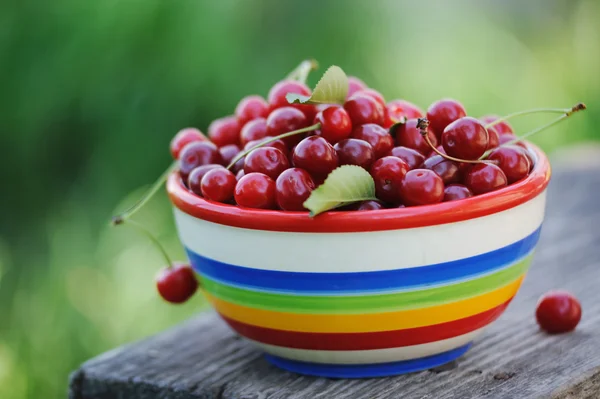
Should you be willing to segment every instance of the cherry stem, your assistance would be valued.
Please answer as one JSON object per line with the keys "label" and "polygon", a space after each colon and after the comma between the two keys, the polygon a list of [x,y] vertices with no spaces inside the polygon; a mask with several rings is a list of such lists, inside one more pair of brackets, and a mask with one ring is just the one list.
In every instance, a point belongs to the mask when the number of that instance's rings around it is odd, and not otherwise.
{"label": "cherry stem", "polygon": [[[532,130],[520,136],[501,145],[500,147],[505,146],[512,145],[523,140],[548,128],[566,119],[573,114],[579,111],[585,110],[587,108],[585,104],[579,103],[569,109],[566,109],[563,115],[548,123]],[[483,158],[487,157],[493,151],[491,150],[486,151],[482,157]]]}
{"label": "cherry stem", "polygon": [[429,125],[429,121],[425,118],[419,118],[417,122],[417,126],[416,127],[420,129],[420,133],[426,142],[431,148],[435,152],[439,155],[448,160],[461,163],[495,163],[495,161],[469,160],[465,160],[453,157],[443,153],[436,148],[431,142],[428,136],[428,131],[427,129]]}
{"label": "cherry stem", "polygon": [[318,68],[318,64],[316,60],[311,59],[309,60],[305,60],[300,63],[293,71],[289,73],[286,79],[295,80],[305,84],[309,74],[312,70],[316,70]]}
{"label": "cherry stem", "polygon": [[172,264],[171,260],[166,251],[157,238],[144,226],[132,220],[127,220],[127,224],[136,228],[140,232],[145,235],[150,239],[153,244],[161,253],[168,266],[166,267],[171,268],[173,264]]}
{"label": "cherry stem", "polygon": [[249,149],[238,154],[230,163],[226,168],[226,169],[230,170],[238,161],[244,157],[253,150],[264,146],[278,140],[299,134],[319,129],[321,126],[320,122],[315,124],[307,127],[282,134],[277,136],[271,137],[267,140],[260,143],[254,146]]}
{"label": "cherry stem", "polygon": [[[539,108],[521,111],[515,112],[502,117],[497,119],[496,120],[485,125],[486,129],[494,126],[504,121],[511,119],[515,117],[539,113],[556,113],[565,114],[573,111],[574,107],[572,108]],[[578,104],[577,106],[581,105],[586,106],[582,104]]]}
{"label": "cherry stem", "polygon": [[163,173],[154,183],[144,195],[133,205],[125,211],[118,215],[112,217],[111,224],[114,226],[122,224],[146,204],[163,185],[166,181],[169,175],[176,169],[178,165],[177,161],[174,161]]}

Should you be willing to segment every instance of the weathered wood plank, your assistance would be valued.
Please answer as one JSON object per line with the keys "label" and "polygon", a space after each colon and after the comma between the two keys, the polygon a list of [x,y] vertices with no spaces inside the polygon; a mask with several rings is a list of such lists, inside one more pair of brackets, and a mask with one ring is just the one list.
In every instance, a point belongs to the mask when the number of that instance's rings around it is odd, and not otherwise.
{"label": "weathered wood plank", "polygon": [[[85,363],[71,376],[70,397],[74,399],[136,398],[227,398],[310,399],[327,398],[429,398],[433,399],[468,398],[600,398],[600,293],[597,286],[600,266],[600,234],[595,232],[600,224],[600,202],[597,197],[600,184],[600,166],[586,169],[562,167],[556,170],[550,189],[547,217],[534,263],[523,287],[507,311],[456,365],[399,377],[364,380],[336,380],[301,376],[281,371],[271,366],[248,344],[232,334],[214,314],[203,315],[173,329],[146,340],[111,351]],[[548,336],[538,331],[533,315],[537,298],[550,288],[564,288],[573,291],[581,299],[584,313],[582,322],[575,333],[561,336]]]}

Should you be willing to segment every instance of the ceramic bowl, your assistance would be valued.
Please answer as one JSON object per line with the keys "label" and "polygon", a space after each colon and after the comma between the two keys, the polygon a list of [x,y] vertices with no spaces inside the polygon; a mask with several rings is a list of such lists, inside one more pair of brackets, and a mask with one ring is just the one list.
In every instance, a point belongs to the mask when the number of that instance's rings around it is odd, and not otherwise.
{"label": "ceramic bowl", "polygon": [[548,158],[538,149],[530,144],[530,151],[536,160],[534,169],[527,178],[506,188],[468,199],[425,206],[361,212],[336,211],[309,218],[308,213],[248,209],[207,201],[189,192],[176,173],[170,176],[167,187],[173,206],[178,233],[193,267],[201,277],[201,285],[210,303],[232,329],[264,351],[268,360],[277,366],[298,373],[330,377],[359,378],[407,373],[441,365],[462,356],[486,327],[501,315],[519,289],[531,261],[544,216],[546,189],[550,176]]}

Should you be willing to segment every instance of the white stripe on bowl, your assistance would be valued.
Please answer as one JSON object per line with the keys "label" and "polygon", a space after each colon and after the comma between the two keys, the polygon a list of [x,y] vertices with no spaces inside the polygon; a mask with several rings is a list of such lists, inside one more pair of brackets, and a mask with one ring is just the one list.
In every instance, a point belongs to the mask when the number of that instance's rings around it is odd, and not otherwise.
{"label": "white stripe on bowl", "polygon": [[201,220],[174,208],[175,220],[182,243],[191,250],[206,257],[225,263],[259,269],[301,272],[353,272],[402,269],[457,260],[492,251],[511,244],[532,234],[543,222],[546,195],[545,191],[538,196],[519,206],[487,216],[454,223],[407,229],[370,232],[342,233],[307,233],[279,232],[238,228]]}
{"label": "white stripe on bowl", "polygon": [[465,345],[474,340],[486,328],[484,327],[466,334],[451,338],[430,343],[396,348],[368,350],[338,351],[313,350],[290,348],[266,344],[245,338],[266,353],[288,359],[306,362],[329,364],[372,364],[402,361],[420,358],[435,355],[455,349]]}

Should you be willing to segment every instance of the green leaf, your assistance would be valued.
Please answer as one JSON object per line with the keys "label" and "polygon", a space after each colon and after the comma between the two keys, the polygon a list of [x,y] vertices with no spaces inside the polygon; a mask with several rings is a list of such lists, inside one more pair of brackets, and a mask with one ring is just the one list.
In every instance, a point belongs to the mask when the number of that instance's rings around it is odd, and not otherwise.
{"label": "green leaf", "polygon": [[352,165],[344,165],[331,172],[323,184],[313,191],[310,196],[303,204],[311,213],[312,217],[324,212],[342,206],[356,202],[368,200],[378,200],[375,197],[375,184],[373,179],[369,173],[364,169],[358,166]]}
{"label": "green leaf", "polygon": [[310,97],[294,93],[288,93],[286,96],[287,101],[291,104],[295,103],[300,104],[343,104],[347,95],[349,87],[348,78],[341,68],[334,66],[330,66],[317,84]]}
{"label": "green leaf", "polygon": [[406,123],[407,119],[407,118],[403,116],[400,120],[396,121],[389,129],[389,133],[394,139],[394,141],[397,137],[397,129],[402,125]]}

